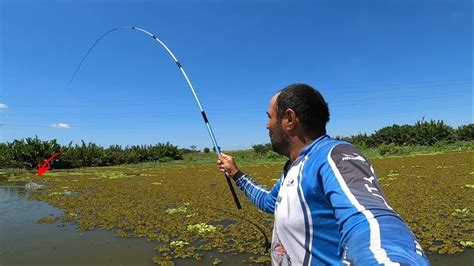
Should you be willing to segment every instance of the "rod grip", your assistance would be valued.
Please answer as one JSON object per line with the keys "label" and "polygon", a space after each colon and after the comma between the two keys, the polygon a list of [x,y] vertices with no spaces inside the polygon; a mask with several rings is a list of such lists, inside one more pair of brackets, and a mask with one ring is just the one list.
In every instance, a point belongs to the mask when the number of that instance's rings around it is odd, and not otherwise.
{"label": "rod grip", "polygon": [[237,208],[240,209],[242,209],[240,202],[235,191],[229,176],[225,174],[226,179],[230,190],[232,194],[233,198]]}

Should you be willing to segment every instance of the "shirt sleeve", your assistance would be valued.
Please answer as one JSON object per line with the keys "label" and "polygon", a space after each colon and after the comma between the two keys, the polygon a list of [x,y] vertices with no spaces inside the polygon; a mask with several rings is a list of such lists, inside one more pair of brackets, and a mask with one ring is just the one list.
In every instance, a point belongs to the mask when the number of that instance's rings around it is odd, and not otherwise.
{"label": "shirt sleeve", "polygon": [[253,204],[263,211],[269,213],[274,213],[275,205],[280,187],[280,181],[281,177],[275,184],[271,190],[267,189],[253,180],[253,179],[246,175],[242,173],[236,180],[236,185],[240,188]]}
{"label": "shirt sleeve", "polygon": [[353,145],[349,144],[339,144],[334,146],[327,156],[327,160],[321,169],[320,176],[322,185],[324,192],[324,197],[331,206],[342,237],[340,249],[340,253],[345,246],[359,246],[361,249],[368,250],[375,261],[377,254],[384,254],[386,260],[386,253],[382,245],[395,236],[404,226],[398,227],[396,232],[390,232],[384,231],[387,226],[387,221],[398,225],[402,223],[400,218],[393,209],[389,206],[380,186],[373,168],[369,163]]}
{"label": "shirt sleeve", "polygon": [[[352,217],[356,214],[365,214],[361,217],[369,218],[371,216],[379,214],[387,214],[396,215],[393,210],[388,204],[377,179],[378,179],[372,166],[352,144],[338,144],[329,152],[325,169],[326,171],[322,173],[322,183],[326,198],[334,208],[336,217],[339,221],[344,221]],[[366,214],[372,213],[372,215]]]}
{"label": "shirt sleeve", "polygon": [[343,143],[335,146],[329,151],[325,165],[321,169],[320,176],[325,198],[331,205],[342,236],[340,251],[344,252],[348,250],[349,257],[357,265],[357,261],[363,265],[390,265],[401,258],[407,257],[405,252],[415,252],[415,241],[414,236],[401,218],[389,205],[382,191],[376,174],[372,166],[354,146],[348,143]]}

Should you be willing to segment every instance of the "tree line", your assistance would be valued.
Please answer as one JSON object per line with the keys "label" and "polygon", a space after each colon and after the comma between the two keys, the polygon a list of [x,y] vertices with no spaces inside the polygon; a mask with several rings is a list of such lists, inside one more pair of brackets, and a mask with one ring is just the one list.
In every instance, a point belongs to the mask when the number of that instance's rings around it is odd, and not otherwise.
{"label": "tree line", "polygon": [[[160,143],[152,145],[138,145],[128,146],[112,145],[105,148],[91,142],[87,143],[83,141],[79,144],[60,145],[56,140],[41,140],[36,137],[17,140],[6,143],[0,143],[0,168],[14,168],[35,169],[55,153],[62,152],[62,155],[52,160],[50,166],[56,169],[62,169],[87,167],[110,166],[124,164],[132,164],[146,162],[164,162],[183,159],[185,153],[198,152],[195,146],[191,149],[179,148],[169,143]],[[369,135],[365,134],[359,134],[348,137],[335,137],[336,139],[348,141],[361,148],[380,148],[382,156],[386,149],[395,146],[429,146],[441,143],[453,143],[463,141],[474,141],[474,124],[469,124],[453,128],[440,120],[425,121],[421,120],[412,125],[393,125],[382,128]],[[258,155],[263,155],[270,158],[279,156],[271,151],[271,143],[252,145],[253,151]],[[205,147],[204,152],[209,153],[210,149]]]}
{"label": "tree line", "polygon": [[17,168],[34,169],[44,162],[55,153],[62,152],[61,156],[57,157],[51,161],[50,166],[56,169],[62,169],[86,167],[109,166],[129,163],[131,164],[145,162],[163,162],[182,159],[185,151],[169,143],[159,143],[155,145],[136,145],[123,147],[119,145],[111,145],[107,149],[91,142],[87,143],[81,140],[81,144],[72,145],[72,142],[65,146],[58,143],[56,139],[43,141],[36,137],[18,140],[8,143],[0,143],[0,168]]}
{"label": "tree line", "polygon": [[[406,146],[431,146],[440,143],[453,143],[461,141],[474,141],[474,124],[468,124],[453,128],[441,120],[434,120],[426,121],[423,119],[418,121],[413,125],[399,125],[395,124],[380,129],[371,134],[359,134],[348,137],[337,136],[334,138],[352,143],[360,148],[377,148],[385,145]],[[257,154],[267,154],[271,149],[271,144],[259,144],[251,146]]]}
{"label": "tree line", "polygon": [[377,147],[383,145],[390,145],[405,146],[410,145],[431,146],[439,142],[452,143],[460,141],[470,141],[474,140],[474,124],[469,124],[460,126],[456,129],[448,125],[443,120],[434,120],[426,121],[422,120],[417,122],[413,125],[400,125],[394,124],[375,131],[372,135],[363,134],[359,134],[348,137],[338,137],[338,138],[352,143],[360,147],[366,148]]}

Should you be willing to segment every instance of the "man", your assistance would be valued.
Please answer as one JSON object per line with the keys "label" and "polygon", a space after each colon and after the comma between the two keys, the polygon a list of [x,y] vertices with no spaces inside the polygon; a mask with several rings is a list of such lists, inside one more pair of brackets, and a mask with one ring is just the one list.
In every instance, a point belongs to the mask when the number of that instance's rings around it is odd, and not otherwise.
{"label": "man", "polygon": [[329,120],[328,105],[318,91],[305,84],[293,84],[283,89],[272,98],[268,111],[268,120],[267,125],[273,150],[289,158],[279,179],[271,190],[267,190],[239,170],[231,156],[222,154],[217,163],[220,171],[224,172],[235,180],[237,185],[256,206],[265,212],[274,213],[275,218],[271,251],[272,264],[279,265],[430,265],[414,235],[400,217],[388,204],[379,185],[373,168],[366,159],[352,144],[332,139],[326,134],[326,124]]}

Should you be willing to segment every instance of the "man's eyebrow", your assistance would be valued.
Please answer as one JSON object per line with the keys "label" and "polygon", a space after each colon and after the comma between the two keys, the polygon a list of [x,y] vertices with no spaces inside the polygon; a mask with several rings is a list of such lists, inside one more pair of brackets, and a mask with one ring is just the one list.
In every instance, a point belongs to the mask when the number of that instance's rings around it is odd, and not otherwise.
{"label": "man's eyebrow", "polygon": [[267,116],[270,117],[271,117],[269,113],[270,112],[266,112]]}

